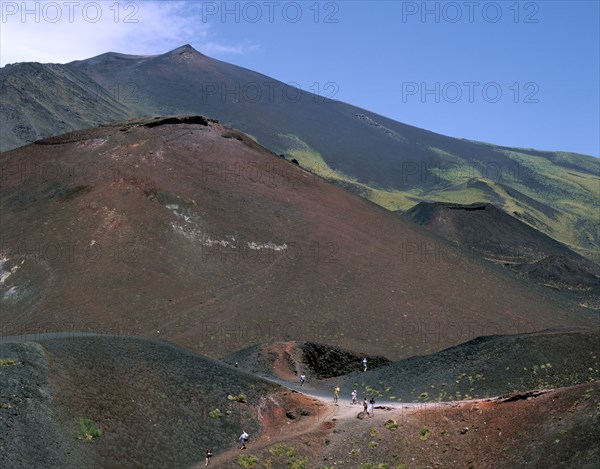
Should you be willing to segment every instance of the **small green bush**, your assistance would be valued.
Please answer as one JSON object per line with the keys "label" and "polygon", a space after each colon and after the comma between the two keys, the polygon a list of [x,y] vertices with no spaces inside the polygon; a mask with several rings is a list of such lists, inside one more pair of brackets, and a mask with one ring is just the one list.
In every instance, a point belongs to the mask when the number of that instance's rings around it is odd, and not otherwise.
{"label": "small green bush", "polygon": [[287,464],[290,469],[307,469],[308,461],[308,457],[305,457],[301,459],[296,459],[292,458]]}
{"label": "small green bush", "polygon": [[422,427],[420,430],[420,439],[424,441],[425,441],[429,438],[431,431],[426,427]]}
{"label": "small green bush", "polygon": [[93,420],[86,418],[80,418],[79,423],[79,427],[78,438],[85,441],[90,442],[102,435],[102,431],[96,426]]}
{"label": "small green bush", "polygon": [[217,408],[212,411],[209,412],[209,417],[216,420],[221,418],[222,416],[222,415],[221,411]]}
{"label": "small green bush", "polygon": [[238,456],[237,460],[237,464],[243,469],[253,469],[257,466],[258,462],[258,458],[254,455],[252,454],[248,454],[250,455],[242,455]]}
{"label": "small green bush", "polygon": [[294,448],[290,446],[288,446],[282,443],[279,443],[269,448],[269,453],[274,456],[281,456],[286,455],[291,458],[295,457],[296,456],[296,452]]}
{"label": "small green bush", "polygon": [[228,395],[228,400],[242,403],[246,403],[247,402],[247,398],[245,394],[244,393],[240,393],[237,395]]}
{"label": "small green bush", "polygon": [[15,366],[21,363],[17,362],[19,361],[10,358],[0,358],[0,366]]}
{"label": "small green bush", "polygon": [[391,431],[395,431],[398,427],[399,426],[394,420],[390,419],[384,423],[384,425],[387,429]]}

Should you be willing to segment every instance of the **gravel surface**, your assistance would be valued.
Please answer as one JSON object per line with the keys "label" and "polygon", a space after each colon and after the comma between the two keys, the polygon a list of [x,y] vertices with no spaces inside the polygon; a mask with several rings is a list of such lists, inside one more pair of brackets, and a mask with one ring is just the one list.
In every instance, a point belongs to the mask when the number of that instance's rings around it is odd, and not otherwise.
{"label": "gravel surface", "polygon": [[[14,468],[149,467],[185,467],[200,461],[206,448],[210,447],[216,455],[237,446],[237,438],[243,429],[256,439],[261,431],[260,414],[265,404],[263,397],[277,393],[281,388],[243,371],[179,348],[167,342],[152,339],[97,336],[43,339],[36,343],[0,343],[0,358],[16,360],[16,364],[0,366],[2,403],[12,407],[0,409],[2,444],[0,467]],[[91,442],[77,439],[80,418],[90,418],[103,434]],[[227,397],[245,395],[241,403]]]}
{"label": "gravel surface", "polygon": [[534,389],[549,389],[569,386],[600,380],[600,331],[550,331],[539,333],[510,336],[490,336],[478,338],[461,345],[430,355],[412,357],[365,373],[355,372],[342,377],[323,381],[324,387],[337,382],[344,389],[357,388],[360,395],[375,395],[382,399],[391,399],[406,402],[429,402],[491,397],[515,391],[528,391]]}

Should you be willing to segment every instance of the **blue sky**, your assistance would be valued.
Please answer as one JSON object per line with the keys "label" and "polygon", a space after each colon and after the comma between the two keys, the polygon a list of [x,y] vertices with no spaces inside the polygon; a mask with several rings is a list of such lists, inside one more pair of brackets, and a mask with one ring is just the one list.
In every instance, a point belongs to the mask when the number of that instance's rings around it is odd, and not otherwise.
{"label": "blue sky", "polygon": [[570,151],[600,156],[600,1],[479,2],[373,2],[351,1],[327,2],[192,2],[78,2],[71,8],[67,2],[28,2],[31,13],[23,15],[21,2],[2,2],[0,59],[3,65],[17,61],[66,62],[112,51],[136,54],[158,54],[187,43],[208,55],[370,110],[402,122],[452,136],[518,147]]}

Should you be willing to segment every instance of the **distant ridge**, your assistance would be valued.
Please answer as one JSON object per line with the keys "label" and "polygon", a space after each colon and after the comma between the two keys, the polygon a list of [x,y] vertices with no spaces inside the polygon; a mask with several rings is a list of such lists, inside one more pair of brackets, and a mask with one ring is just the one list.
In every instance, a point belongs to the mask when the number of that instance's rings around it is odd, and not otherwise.
{"label": "distant ridge", "polygon": [[[323,89],[319,96],[250,70],[206,57],[188,44],[161,55],[139,56],[109,53],[59,66],[62,77],[32,73],[32,64],[18,64],[0,69],[4,104],[0,113],[2,151],[29,143],[35,139],[131,117],[182,114],[204,114],[245,132],[274,152],[296,159],[303,167],[332,180],[390,210],[407,210],[422,200],[460,203],[489,202],[598,263],[600,235],[596,218],[600,159],[578,154],[503,147],[449,137],[401,123],[337,100],[333,89]],[[48,92],[48,88],[84,90],[73,100],[57,100]],[[52,66],[33,64],[41,71]]]}

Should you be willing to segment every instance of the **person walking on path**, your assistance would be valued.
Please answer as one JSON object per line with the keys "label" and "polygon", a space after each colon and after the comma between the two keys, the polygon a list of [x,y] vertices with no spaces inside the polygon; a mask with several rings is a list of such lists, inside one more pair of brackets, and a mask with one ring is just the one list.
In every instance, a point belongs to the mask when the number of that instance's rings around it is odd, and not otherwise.
{"label": "person walking on path", "polygon": [[369,402],[370,406],[370,416],[372,417],[374,414],[374,410],[375,400],[373,396],[372,396]]}
{"label": "person walking on path", "polygon": [[300,376],[300,385],[303,386],[305,382],[306,378],[305,374],[303,372]]}
{"label": "person walking on path", "polygon": [[364,359],[363,357],[362,363],[363,367],[363,371],[366,372],[367,370],[367,361],[366,356]]}
{"label": "person walking on path", "polygon": [[205,466],[209,466],[210,465],[210,461],[212,457],[213,454],[211,450],[209,449],[206,450],[206,455]]}
{"label": "person walking on path", "polygon": [[368,402],[366,397],[364,397],[363,404],[363,409],[365,414],[368,415]]}
{"label": "person walking on path", "polygon": [[333,402],[336,403],[338,402],[338,400],[340,389],[338,386],[335,386],[334,391],[334,397]]}
{"label": "person walking on path", "polygon": [[352,405],[356,404],[357,402],[356,403],[357,395],[357,391],[355,390],[353,390],[352,394],[351,392],[352,400]]}
{"label": "person walking on path", "polygon": [[244,431],[243,431],[239,438],[241,440],[242,444],[242,445],[241,449],[244,450],[246,449],[246,442],[248,438],[248,434]]}

